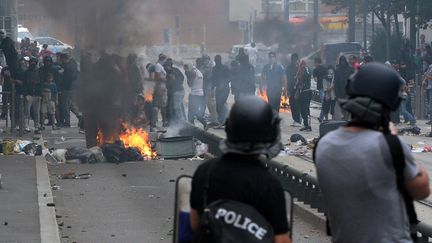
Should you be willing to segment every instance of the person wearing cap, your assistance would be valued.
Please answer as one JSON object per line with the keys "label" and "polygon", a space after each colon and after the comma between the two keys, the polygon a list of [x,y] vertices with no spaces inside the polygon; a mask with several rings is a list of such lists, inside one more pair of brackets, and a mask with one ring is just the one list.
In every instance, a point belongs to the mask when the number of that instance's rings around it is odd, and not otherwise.
{"label": "person wearing cap", "polygon": [[276,112],[279,112],[282,92],[287,90],[286,87],[287,81],[284,67],[279,63],[277,61],[276,53],[271,51],[268,55],[269,59],[269,63],[265,65],[262,71],[262,80],[263,86],[265,86],[267,90],[268,97],[269,103]]}
{"label": "person wearing cap", "polygon": [[418,222],[412,201],[426,198],[430,193],[428,173],[420,164],[416,163],[408,145],[390,131],[390,113],[398,108],[401,101],[400,91],[403,81],[397,72],[384,64],[376,63],[370,63],[361,66],[358,72],[347,82],[347,98],[341,102],[342,107],[351,114],[351,120],[347,125],[329,133],[322,137],[316,146],[314,156],[319,184],[323,194],[326,213],[333,242],[355,242],[359,243],[380,242],[398,243],[412,242],[416,239],[413,234]]}

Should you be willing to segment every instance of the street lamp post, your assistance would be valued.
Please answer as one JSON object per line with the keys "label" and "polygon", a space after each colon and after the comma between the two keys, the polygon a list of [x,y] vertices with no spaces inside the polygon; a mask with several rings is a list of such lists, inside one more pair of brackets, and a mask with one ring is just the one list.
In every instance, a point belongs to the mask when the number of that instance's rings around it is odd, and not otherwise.
{"label": "street lamp post", "polygon": [[314,28],[313,37],[313,46],[314,50],[317,49],[318,45],[319,31],[319,0],[314,0],[313,5],[313,17],[314,25],[313,23]]}

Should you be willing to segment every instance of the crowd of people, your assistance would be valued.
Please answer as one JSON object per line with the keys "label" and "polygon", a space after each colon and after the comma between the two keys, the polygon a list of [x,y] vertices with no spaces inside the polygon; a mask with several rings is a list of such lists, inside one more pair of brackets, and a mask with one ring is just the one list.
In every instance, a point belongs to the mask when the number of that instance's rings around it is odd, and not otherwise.
{"label": "crowd of people", "polygon": [[[341,55],[335,66],[324,65],[319,57],[314,59],[314,67],[311,67],[295,53],[290,55],[290,63],[283,62],[276,52],[268,52],[268,62],[261,70],[257,69],[257,48],[253,42],[249,48],[240,48],[237,56],[232,61],[222,60],[222,55],[217,55],[212,58],[206,54],[189,63],[182,60],[176,61],[164,54],[160,54],[155,62],[148,63],[144,68],[134,53],[125,58],[114,54],[98,53],[93,50],[84,51],[79,62],[72,58],[70,53],[52,53],[45,44],[40,51],[36,43],[24,38],[18,52],[13,41],[0,31],[1,45],[7,64],[2,70],[3,92],[11,91],[14,85],[15,103],[15,119],[19,121],[20,107],[24,111],[25,131],[39,133],[47,124],[54,129],[70,126],[70,111],[78,117],[80,130],[84,131],[84,116],[81,111],[87,109],[82,93],[77,98],[74,91],[81,89],[87,90],[93,79],[111,79],[118,77],[114,85],[118,84],[124,95],[120,95],[119,110],[127,110],[116,115],[144,127],[149,126],[150,130],[156,130],[159,114],[162,119],[162,126],[167,127],[183,120],[194,124],[197,119],[204,128],[223,128],[228,112],[228,99],[231,93],[235,101],[244,96],[265,93],[272,108],[279,113],[282,96],[289,98],[293,127],[299,127],[301,131],[312,131],[311,123],[310,106],[314,91],[313,80],[316,84],[316,89],[323,107],[318,118],[319,123],[332,119],[338,120],[350,118],[341,107],[339,101],[347,98],[345,87],[349,79],[362,65],[374,61],[371,56],[358,57]],[[411,58],[401,54],[400,60],[386,63],[399,72],[406,82],[402,93],[405,97],[398,110],[392,113],[392,121],[400,124],[400,113],[408,124],[415,125],[416,121],[412,106],[409,86],[415,82],[416,74],[424,75],[423,86],[427,93],[427,97],[432,97],[432,50],[422,37],[421,46]],[[154,83],[151,93],[151,105],[145,95],[151,91],[144,89],[146,80]],[[94,74],[110,67],[116,75]],[[97,96],[97,92],[106,93],[103,85],[95,85],[99,90],[92,91],[92,96]],[[10,95],[2,95],[2,103],[7,104],[12,101]],[[7,115],[7,106],[3,106],[0,118],[5,119]],[[188,109],[184,109],[184,99],[188,92]],[[113,93],[112,100],[119,95]],[[432,99],[428,99],[428,103],[432,103]],[[29,126],[33,119],[33,127]]]}
{"label": "crowd of people", "polygon": [[[6,65],[2,69],[1,73],[3,94],[2,99],[3,108],[0,118],[7,119],[8,112],[7,105],[14,101],[15,124],[18,130],[18,122],[21,118],[24,122],[24,130],[29,133],[32,129],[35,133],[39,133],[48,125],[55,129],[71,126],[70,115],[71,110],[82,123],[82,116],[73,99],[72,93],[74,85],[78,78],[78,63],[73,59],[69,53],[58,53],[54,54],[48,50],[45,44],[43,50],[39,51],[35,42],[31,43],[28,39],[23,39],[19,54],[15,47],[15,43],[10,38],[6,36],[4,31],[0,31],[1,47],[6,60]],[[33,126],[30,125],[33,120]]]}

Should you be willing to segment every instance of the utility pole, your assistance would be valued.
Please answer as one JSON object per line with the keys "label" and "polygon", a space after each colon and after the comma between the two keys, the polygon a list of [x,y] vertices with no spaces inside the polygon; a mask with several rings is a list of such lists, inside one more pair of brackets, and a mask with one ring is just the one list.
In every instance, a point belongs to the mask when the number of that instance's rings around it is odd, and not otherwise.
{"label": "utility pole", "polygon": [[356,4],[355,0],[349,0],[348,11],[348,20],[349,24],[348,29],[348,42],[355,42],[355,29],[356,25],[355,18],[356,11],[355,6],[356,8]]}
{"label": "utility pole", "polygon": [[391,29],[391,17],[389,13],[387,13],[386,16],[387,27],[386,30],[386,59],[387,61],[390,60],[390,47]]}
{"label": "utility pole", "polygon": [[284,22],[288,24],[289,22],[290,15],[289,12],[289,0],[285,0],[284,3]]}
{"label": "utility pole", "polygon": [[363,0],[363,46],[364,50],[367,50],[367,25],[368,7],[368,0]]}
{"label": "utility pole", "polygon": [[318,49],[319,29],[320,31],[319,24],[319,0],[314,0],[313,5],[313,24],[314,28],[313,37],[313,49],[316,50]]}

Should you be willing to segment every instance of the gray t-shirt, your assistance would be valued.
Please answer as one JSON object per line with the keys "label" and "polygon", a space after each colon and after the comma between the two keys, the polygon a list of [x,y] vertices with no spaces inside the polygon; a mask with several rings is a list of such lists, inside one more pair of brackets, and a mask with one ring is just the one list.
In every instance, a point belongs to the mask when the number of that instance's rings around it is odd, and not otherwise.
{"label": "gray t-shirt", "polygon": [[[409,223],[404,202],[397,188],[395,172],[392,161],[389,147],[382,133],[371,130],[366,130],[358,132],[351,132],[342,127],[324,136],[318,144],[316,154],[316,163],[318,179],[322,190],[334,242],[346,242],[367,243],[372,242],[389,243],[412,242],[409,231]],[[406,165],[404,173],[406,181],[412,179],[419,173],[419,169],[415,162],[410,150],[406,144],[401,141],[404,150]]]}

